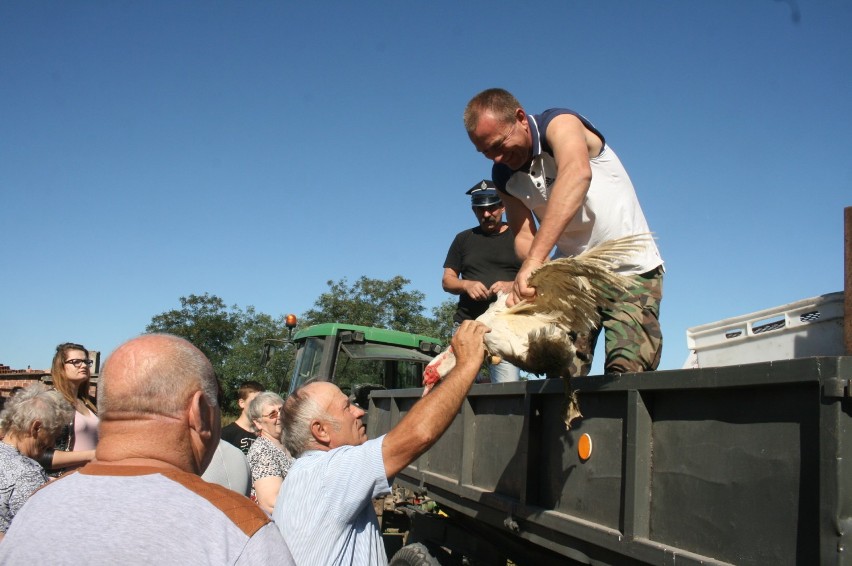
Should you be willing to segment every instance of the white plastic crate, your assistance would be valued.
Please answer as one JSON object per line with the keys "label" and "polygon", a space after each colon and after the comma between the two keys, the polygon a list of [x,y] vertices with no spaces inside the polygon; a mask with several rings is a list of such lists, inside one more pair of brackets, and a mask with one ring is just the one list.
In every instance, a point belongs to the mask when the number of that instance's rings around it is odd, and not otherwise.
{"label": "white plastic crate", "polygon": [[844,355],[843,324],[844,293],[837,292],[711,323],[687,329],[687,341],[691,354],[684,367],[713,367],[825,355],[826,356]]}

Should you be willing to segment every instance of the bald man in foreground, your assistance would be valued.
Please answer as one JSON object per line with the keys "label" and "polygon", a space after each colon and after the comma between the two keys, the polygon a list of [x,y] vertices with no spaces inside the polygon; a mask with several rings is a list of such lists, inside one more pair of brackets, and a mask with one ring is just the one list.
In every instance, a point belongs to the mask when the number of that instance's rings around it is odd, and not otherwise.
{"label": "bald man in foreground", "polygon": [[184,339],[168,335],[148,334],[124,343],[109,357],[102,372],[98,390],[100,437],[95,461],[39,490],[20,510],[0,547],[0,564],[294,564],[279,531],[252,501],[221,486],[204,482],[199,476],[209,464],[220,437],[220,410],[217,403],[217,384],[213,369],[204,354]]}
{"label": "bald man in foreground", "polygon": [[312,382],[295,391],[285,402],[283,422],[284,443],[296,460],[283,483],[273,511],[273,519],[281,530],[298,564],[318,565],[371,565],[388,564],[372,499],[389,493],[394,476],[421,455],[439,439],[454,419],[481,366],[484,356],[483,336],[489,329],[477,321],[467,320],[462,323],[451,341],[458,364],[431,393],[417,402],[397,425],[384,436],[368,441],[362,419],[365,410],[349,402],[349,398],[335,385],[329,382]]}

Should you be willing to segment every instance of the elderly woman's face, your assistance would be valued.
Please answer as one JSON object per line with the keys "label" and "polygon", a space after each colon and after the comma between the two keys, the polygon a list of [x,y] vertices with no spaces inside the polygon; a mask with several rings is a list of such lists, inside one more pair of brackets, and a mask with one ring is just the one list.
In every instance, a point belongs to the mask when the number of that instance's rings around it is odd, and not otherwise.
{"label": "elderly woman's face", "polygon": [[271,403],[263,406],[260,418],[254,421],[258,428],[274,438],[280,440],[280,436],[282,431],[281,413],[283,409],[283,404]]}
{"label": "elderly woman's face", "polygon": [[56,434],[50,433],[42,426],[40,422],[36,421],[31,427],[23,441],[19,443],[18,448],[22,454],[36,460],[49,448],[55,445]]}
{"label": "elderly woman's face", "polygon": [[79,350],[68,350],[65,354],[65,360],[63,365],[66,378],[73,383],[81,383],[90,376],[90,362],[88,356],[85,351]]}

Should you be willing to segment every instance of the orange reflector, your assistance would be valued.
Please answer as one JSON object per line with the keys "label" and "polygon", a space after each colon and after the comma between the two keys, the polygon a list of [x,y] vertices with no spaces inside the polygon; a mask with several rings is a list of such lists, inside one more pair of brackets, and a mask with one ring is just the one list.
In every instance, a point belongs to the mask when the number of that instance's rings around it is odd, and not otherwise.
{"label": "orange reflector", "polygon": [[592,439],[588,433],[583,433],[579,439],[577,449],[578,455],[581,460],[585,461],[589,459],[592,453],[593,447]]}

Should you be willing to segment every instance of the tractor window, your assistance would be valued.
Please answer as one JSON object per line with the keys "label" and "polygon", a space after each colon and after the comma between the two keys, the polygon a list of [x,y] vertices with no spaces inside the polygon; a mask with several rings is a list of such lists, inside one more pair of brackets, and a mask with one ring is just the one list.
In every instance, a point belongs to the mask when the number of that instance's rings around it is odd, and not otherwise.
{"label": "tractor window", "polygon": [[414,388],[422,386],[422,374],[426,364],[422,362],[402,361],[394,362],[396,366],[397,378],[395,388]]}
{"label": "tractor window", "polygon": [[304,345],[297,350],[294,370],[290,384],[290,393],[303,384],[319,374],[321,364],[324,350],[325,340],[321,338],[309,338],[305,340]]}
{"label": "tractor window", "polygon": [[371,384],[389,389],[416,387],[421,385],[423,367],[431,360],[430,356],[416,350],[388,344],[368,343],[343,343],[339,349],[334,372],[334,382],[347,394],[351,393],[353,386],[357,384]]}
{"label": "tractor window", "polygon": [[335,382],[353,401],[366,410],[369,404],[369,395],[371,391],[387,389],[420,387],[422,379],[423,362],[417,361],[359,359],[349,357],[343,349],[338,358],[338,365],[335,375]]}
{"label": "tractor window", "polygon": [[380,360],[366,360],[354,359],[341,352],[338,358],[334,381],[341,389],[345,394],[350,394],[352,390],[352,386],[358,384],[374,384],[385,387],[386,379],[386,370],[384,361]]}

